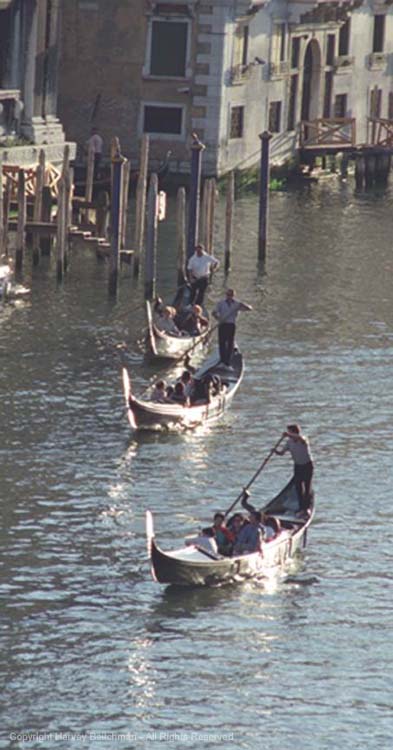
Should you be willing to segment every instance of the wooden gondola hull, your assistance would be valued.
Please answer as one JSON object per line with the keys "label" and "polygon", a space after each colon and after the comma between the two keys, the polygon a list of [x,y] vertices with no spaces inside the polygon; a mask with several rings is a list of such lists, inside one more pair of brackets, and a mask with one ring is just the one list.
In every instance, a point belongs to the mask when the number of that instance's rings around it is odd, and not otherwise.
{"label": "wooden gondola hull", "polygon": [[231,557],[216,556],[197,546],[193,545],[165,553],[155,542],[152,515],[147,513],[147,530],[148,548],[153,578],[159,583],[178,586],[214,586],[254,579],[270,579],[283,574],[297,553],[306,545],[308,528],[314,516],[314,503],[312,503],[309,515],[302,520],[293,515],[298,504],[292,479],[281,493],[263,509],[272,513],[277,508],[275,515],[281,519],[283,529],[273,540],[263,543],[261,552],[257,552]]}
{"label": "wooden gondola hull", "polygon": [[[123,386],[129,423],[133,429],[159,430],[193,429],[203,424],[207,424],[220,418],[229,406],[243,378],[244,368],[242,355],[238,351],[233,358],[235,367],[233,372],[224,374],[222,381],[225,384],[220,393],[212,397],[209,402],[188,406],[172,403],[163,404],[137,398],[133,395],[127,371],[123,368]],[[218,371],[217,367],[212,369],[207,364],[206,368],[201,367],[200,372],[206,373],[212,371]]]}
{"label": "wooden gondola hull", "polygon": [[202,335],[194,336],[187,335],[177,336],[169,334],[159,330],[155,324],[151,304],[147,300],[146,307],[148,327],[146,335],[146,356],[152,360],[162,360],[175,361],[180,359],[187,354],[191,357],[201,352],[205,348],[209,341],[208,330],[204,331]]}

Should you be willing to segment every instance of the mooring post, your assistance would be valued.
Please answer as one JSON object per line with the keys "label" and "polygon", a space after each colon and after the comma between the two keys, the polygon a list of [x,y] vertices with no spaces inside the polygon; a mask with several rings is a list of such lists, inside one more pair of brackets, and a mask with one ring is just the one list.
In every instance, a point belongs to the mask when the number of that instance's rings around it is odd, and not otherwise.
{"label": "mooring post", "polygon": [[355,160],[355,178],[356,188],[360,190],[363,188],[363,184],[365,177],[365,159],[363,153],[357,153]]}
{"label": "mooring post", "polygon": [[[50,186],[44,186],[42,193],[42,221],[46,223],[50,223],[52,216],[52,210],[53,200]],[[42,236],[40,239],[40,247],[42,255],[50,255],[52,244],[52,239],[51,235],[47,236]]]}
{"label": "mooring post", "polygon": [[196,133],[192,133],[193,141],[191,147],[191,166],[190,183],[189,206],[187,246],[187,260],[191,257],[195,251],[195,247],[198,241],[199,219],[200,193],[202,153],[205,148],[204,144],[200,141]]}
{"label": "mooring post", "polygon": [[112,147],[112,175],[111,198],[111,248],[109,270],[108,291],[110,296],[116,296],[117,292],[119,268],[120,264],[120,250],[121,234],[123,199],[123,168],[125,159],[121,154],[120,144],[118,138],[115,138]]}
{"label": "mooring post", "polygon": [[260,136],[261,142],[260,180],[259,211],[258,246],[258,259],[263,262],[266,258],[267,238],[268,216],[269,182],[270,167],[269,162],[269,142],[272,136],[268,131],[264,131]]}
{"label": "mooring post", "polygon": [[108,235],[109,215],[110,200],[108,192],[104,191],[100,191],[97,197],[96,218],[96,233],[97,237],[104,238],[106,239]]}
{"label": "mooring post", "polygon": [[3,179],[3,161],[1,153],[0,155],[0,259],[3,254],[5,255],[5,235],[4,212],[4,202]]}
{"label": "mooring post", "polygon": [[144,292],[146,300],[152,300],[155,295],[156,261],[157,245],[157,230],[158,222],[157,209],[158,187],[158,178],[157,174],[152,174],[150,178],[150,182],[148,194],[147,217],[146,247],[145,258],[145,283]]}
{"label": "mooring post", "polygon": [[16,250],[15,259],[15,270],[18,272],[22,271],[23,265],[25,246],[26,213],[25,175],[23,168],[20,168],[18,174],[18,207],[17,230]]}
{"label": "mooring post", "polygon": [[206,248],[211,254],[214,250],[214,236],[215,224],[216,204],[217,194],[216,181],[214,177],[209,180],[210,184],[209,195],[208,220],[208,224],[207,243]]}
{"label": "mooring post", "polygon": [[130,160],[125,160],[123,167],[123,183],[122,198],[123,202],[122,207],[122,215],[121,238],[121,247],[122,249],[126,248],[127,222],[128,212],[129,188],[130,174],[131,168],[131,164]]}
{"label": "mooring post", "polygon": [[185,281],[185,273],[186,271],[185,266],[186,244],[185,232],[186,224],[186,193],[184,187],[179,187],[177,194],[176,217],[176,234],[177,256],[177,283],[180,287]]}
{"label": "mooring post", "polygon": [[[39,155],[39,161],[36,169],[34,206],[33,217],[34,222],[41,222],[42,220],[43,198],[42,197],[45,178],[45,151],[41,148]],[[33,240],[32,261],[34,266],[39,265],[40,253],[40,234],[37,232],[33,232]]]}
{"label": "mooring post", "polygon": [[376,162],[376,156],[373,154],[367,154],[365,158],[365,182],[366,188],[372,188],[374,184],[375,180]]}
{"label": "mooring post", "polygon": [[136,219],[134,243],[134,258],[133,271],[135,277],[139,275],[141,259],[143,251],[145,227],[146,197],[149,150],[149,137],[146,133],[142,138],[141,145],[140,160],[136,196]]}
{"label": "mooring post", "polygon": [[56,243],[56,263],[57,281],[61,282],[64,275],[65,253],[65,233],[64,229],[66,209],[65,194],[65,179],[62,174],[58,182],[57,207],[57,220]]}
{"label": "mooring post", "polygon": [[228,177],[226,197],[226,213],[225,236],[225,274],[230,270],[233,234],[233,213],[235,194],[235,185],[234,174],[232,170]]}
{"label": "mooring post", "polygon": [[11,199],[11,183],[9,178],[7,177],[4,191],[3,206],[3,225],[4,229],[3,240],[3,252],[6,257],[8,257],[9,239],[9,219]]}

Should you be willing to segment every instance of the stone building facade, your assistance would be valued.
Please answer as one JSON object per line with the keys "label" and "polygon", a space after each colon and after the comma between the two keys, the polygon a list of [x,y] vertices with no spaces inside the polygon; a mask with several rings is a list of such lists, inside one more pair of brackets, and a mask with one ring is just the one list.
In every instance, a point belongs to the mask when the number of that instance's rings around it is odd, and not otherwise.
{"label": "stone building facade", "polygon": [[[45,147],[47,159],[56,163],[61,160],[65,141],[64,130],[57,116],[57,90],[61,0],[0,0],[0,142],[3,161],[15,164],[27,164],[35,162],[39,147]],[[27,145],[15,147],[11,144],[24,140]]]}
{"label": "stone building facade", "polygon": [[271,153],[274,161],[280,162],[292,157],[298,148],[301,131],[308,132],[306,123],[316,122],[318,118],[345,118],[352,121],[347,128],[356,128],[356,142],[365,144],[369,136],[369,117],[393,119],[393,9],[389,0],[343,0],[339,3],[310,0],[157,0],[66,0],[63,6],[63,29],[60,86],[60,114],[69,137],[83,146],[93,125],[99,127],[108,149],[111,138],[118,135],[124,152],[134,163],[138,159],[140,139],[143,133],[150,133],[151,167],[156,166],[170,150],[171,170],[180,173],[189,171],[191,133],[195,130],[206,146],[203,161],[204,174],[220,175],[235,167],[246,168],[258,162],[260,149],[259,134],[268,128],[273,134]]}

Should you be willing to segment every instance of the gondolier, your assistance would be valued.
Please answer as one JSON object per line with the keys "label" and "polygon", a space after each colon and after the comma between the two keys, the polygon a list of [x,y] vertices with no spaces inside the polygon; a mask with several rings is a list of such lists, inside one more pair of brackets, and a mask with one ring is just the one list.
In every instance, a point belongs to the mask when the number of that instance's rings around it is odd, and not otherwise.
{"label": "gondolier", "polygon": [[230,367],[233,353],[236,327],[236,319],[239,311],[248,311],[253,310],[251,306],[236,299],[234,289],[227,289],[226,297],[217,304],[215,309],[212,314],[219,322],[218,332],[220,359],[224,366]]}
{"label": "gondolier", "polygon": [[210,274],[216,270],[219,266],[219,262],[214,256],[207,254],[202,244],[198,244],[195,248],[195,252],[190,258],[187,265],[187,270],[191,288],[191,304],[203,305],[204,296],[210,279]]}
{"label": "gondolier", "polygon": [[288,440],[282,449],[275,449],[275,453],[281,456],[289,451],[294,461],[294,479],[296,488],[298,495],[301,514],[307,514],[310,507],[312,496],[312,492],[311,488],[313,472],[313,462],[308,439],[302,435],[298,424],[288,425],[286,430],[283,434]]}

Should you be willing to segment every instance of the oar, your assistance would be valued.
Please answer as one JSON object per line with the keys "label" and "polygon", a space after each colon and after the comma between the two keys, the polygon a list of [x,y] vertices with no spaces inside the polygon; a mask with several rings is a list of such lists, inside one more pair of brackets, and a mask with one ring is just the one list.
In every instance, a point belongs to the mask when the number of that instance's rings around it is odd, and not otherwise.
{"label": "oar", "polygon": [[284,438],[283,434],[274,446],[269,453],[248,483],[241,492],[224,514],[225,519],[244,495],[244,491],[249,489],[249,488],[254,482],[262,471]]}

